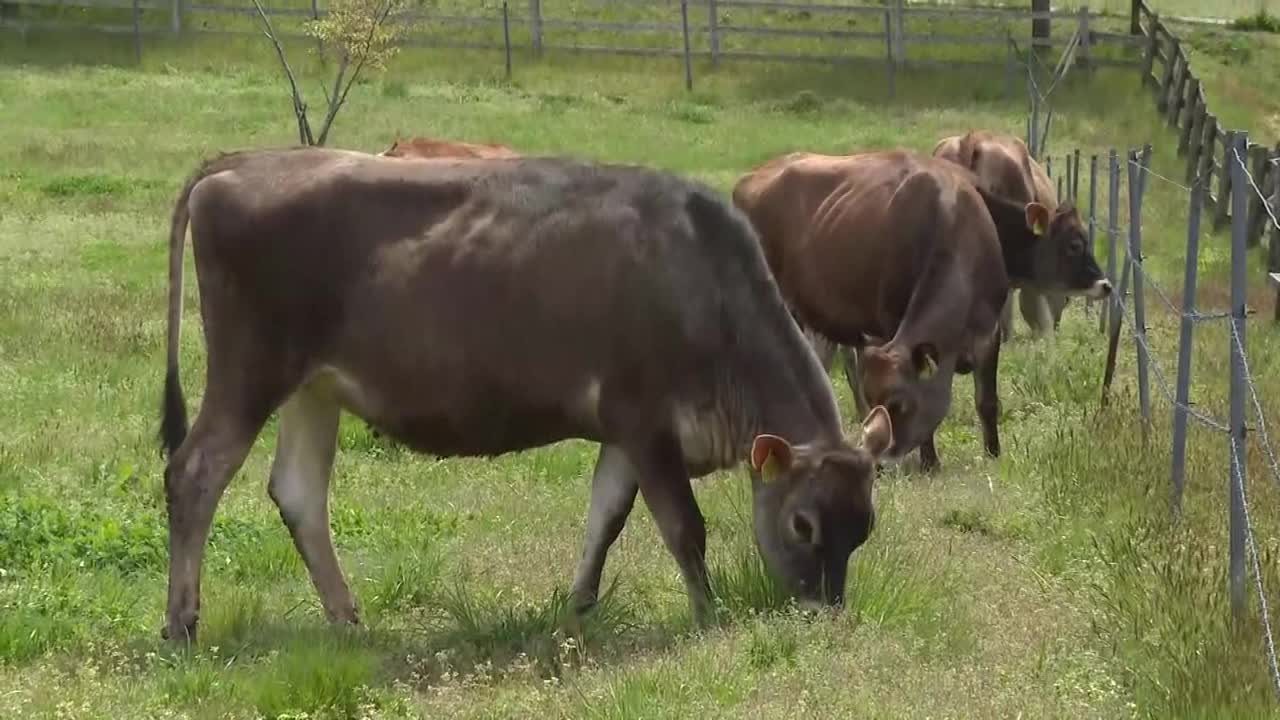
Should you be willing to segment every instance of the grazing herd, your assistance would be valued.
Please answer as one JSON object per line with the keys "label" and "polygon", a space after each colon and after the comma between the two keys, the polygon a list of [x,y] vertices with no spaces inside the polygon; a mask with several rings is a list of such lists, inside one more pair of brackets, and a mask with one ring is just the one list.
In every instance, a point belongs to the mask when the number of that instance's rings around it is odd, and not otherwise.
{"label": "grazing herd", "polygon": [[[804,605],[841,605],[849,559],[875,527],[872,489],[877,467],[919,448],[924,466],[937,466],[933,435],[949,408],[954,373],[973,373],[987,451],[998,456],[996,370],[1001,342],[1000,320],[1012,286],[1048,297],[1108,294],[1075,210],[1037,192],[1034,160],[997,134],[972,133],[934,152],[880,151],[840,157],[795,152],[770,160],[741,178],[728,199],[701,183],[662,170],[557,157],[527,157],[505,146],[413,139],[376,154],[316,147],[232,152],[205,162],[185,184],[174,208],[170,235],[167,364],[161,423],[171,552],[164,638],[193,640],[199,614],[202,561],[215,507],[270,416],[279,410],[279,435],[268,486],[331,622],[358,623],[359,610],[332,546],[327,499],[341,411],[346,410],[416,451],[442,456],[497,456],[577,437],[599,442],[581,554],[571,588],[577,611],[595,604],[606,557],[640,493],[680,570],[696,619],[705,620],[711,607],[703,523],[690,480],[747,461],[752,486],[755,539],[767,567]],[[190,226],[207,357],[205,400],[189,429],[178,366],[185,238]],[[827,370],[838,345],[863,418],[859,440],[846,437]],[[991,178],[1032,177],[1030,194]]]}

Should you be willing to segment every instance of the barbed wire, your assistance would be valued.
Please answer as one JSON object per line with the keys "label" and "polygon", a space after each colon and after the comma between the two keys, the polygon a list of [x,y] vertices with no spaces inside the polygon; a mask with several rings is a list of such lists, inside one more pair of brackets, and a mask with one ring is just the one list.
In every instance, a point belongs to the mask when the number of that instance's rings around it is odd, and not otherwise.
{"label": "barbed wire", "polygon": [[1249,183],[1261,201],[1264,210],[1270,218],[1272,223],[1276,228],[1280,229],[1280,220],[1278,220],[1274,210],[1270,205],[1270,201],[1261,190],[1250,173],[1247,165],[1240,155],[1237,149],[1233,148],[1232,152],[1236,160]]}
{"label": "barbed wire", "polygon": [[1250,369],[1247,354],[1235,323],[1230,323],[1232,339],[1241,358],[1242,370],[1246,386],[1248,387],[1253,404],[1257,422],[1257,432],[1261,436],[1263,447],[1268,457],[1271,471],[1277,482],[1280,486],[1280,464],[1272,446],[1257,388]]}
{"label": "barbed wire", "polygon": [[1119,308],[1123,321],[1129,321],[1132,335],[1136,343],[1140,344],[1148,358],[1148,365],[1152,370],[1157,379],[1157,383],[1161,392],[1175,409],[1182,409],[1192,418],[1209,428],[1224,434],[1229,434],[1230,428],[1228,424],[1193,408],[1190,404],[1177,401],[1176,396],[1158,362],[1156,362],[1155,355],[1144,334],[1138,332],[1136,322],[1129,309],[1123,301],[1117,297],[1114,302],[1115,306]]}
{"label": "barbed wire", "polygon": [[1146,173],[1182,190],[1190,195],[1192,188],[1171,179],[1155,171],[1149,167],[1144,165],[1138,161],[1133,159],[1129,159],[1128,163],[1140,169]]}
{"label": "barbed wire", "polygon": [[1143,265],[1142,261],[1134,258],[1129,254],[1127,244],[1125,250],[1125,255],[1129,260],[1132,267],[1143,276],[1146,282],[1145,287],[1150,287],[1174,315],[1197,322],[1203,322],[1228,319],[1232,316],[1229,311],[1223,311],[1203,312],[1196,310],[1187,311],[1177,307],[1165,290],[1161,287]]}
{"label": "barbed wire", "polygon": [[1264,632],[1265,646],[1270,673],[1275,692],[1280,698],[1280,662],[1278,662],[1270,616],[1269,604],[1265,593],[1260,561],[1250,515],[1243,473],[1238,460],[1238,445],[1235,436],[1230,436],[1232,476],[1239,489],[1245,525],[1245,539],[1251,562]]}

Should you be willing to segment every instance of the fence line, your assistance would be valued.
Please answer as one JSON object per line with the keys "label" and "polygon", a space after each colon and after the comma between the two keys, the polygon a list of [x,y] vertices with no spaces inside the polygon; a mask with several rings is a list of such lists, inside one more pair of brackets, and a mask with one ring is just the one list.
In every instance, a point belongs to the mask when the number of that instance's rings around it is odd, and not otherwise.
{"label": "fence line", "polygon": [[[1128,152],[1130,221],[1128,243],[1124,245],[1123,268],[1117,278],[1113,262],[1108,262],[1108,275],[1118,289],[1106,304],[1111,319],[1109,344],[1101,398],[1105,405],[1114,373],[1121,326],[1127,324],[1137,353],[1140,409],[1145,430],[1151,418],[1145,383],[1147,369],[1154,373],[1159,390],[1172,407],[1171,510],[1180,516],[1185,479],[1188,422],[1193,421],[1228,440],[1229,546],[1228,552],[1229,588],[1232,616],[1240,620],[1246,613],[1246,570],[1252,573],[1260,609],[1265,661],[1276,696],[1280,700],[1280,666],[1260,556],[1248,504],[1245,452],[1250,429],[1256,434],[1274,480],[1280,488],[1280,461],[1271,440],[1259,391],[1248,360],[1246,337],[1247,263],[1250,203],[1265,198],[1262,188],[1249,177],[1248,133],[1230,130],[1231,145],[1224,154],[1227,172],[1232,178],[1229,195],[1220,199],[1231,204],[1231,300],[1228,312],[1198,310],[1195,303],[1202,211],[1208,208],[1209,177],[1197,173],[1188,188],[1150,169],[1150,146]],[[1182,303],[1179,309],[1145,266],[1141,248],[1142,209],[1146,177],[1155,177],[1187,192],[1189,205]],[[1228,320],[1230,366],[1229,417],[1225,422],[1193,407],[1190,397],[1191,363],[1195,323],[1210,320]],[[1153,353],[1145,326],[1143,292],[1149,286],[1180,321],[1176,382],[1171,390],[1167,374]],[[1115,222],[1119,191],[1119,172],[1114,149],[1109,169],[1110,249],[1114,253],[1119,228]],[[1125,298],[1132,278],[1133,294],[1130,307]],[[1256,420],[1252,429],[1245,423],[1250,410]]]}
{"label": "fence line", "polygon": [[[844,5],[775,0],[609,0],[600,6],[638,10],[649,17],[624,21],[549,17],[544,0],[532,0],[520,11],[500,5],[471,15],[461,11],[440,13],[412,10],[395,13],[394,22],[411,23],[421,21],[448,29],[431,37],[412,31],[403,40],[407,46],[505,51],[509,59],[511,48],[541,56],[544,52],[683,57],[687,86],[692,87],[691,59],[708,59],[714,67],[724,60],[887,64],[892,68],[945,64],[951,66],[1004,67],[1007,76],[1013,76],[1012,58],[1005,52],[994,52],[991,58],[973,59],[928,57],[927,47],[950,46],[954,49],[976,46],[1003,48],[1011,36],[1023,36],[1032,48],[1061,46],[1062,39],[1035,36],[1030,20],[1065,20],[1074,31],[1073,65],[1138,67],[1144,40],[1139,36],[1091,30],[1101,16],[1087,10],[1039,12],[1017,9],[909,6],[905,0],[889,0],[883,5]],[[140,58],[143,36],[197,34],[257,36],[257,28],[202,27],[201,18],[234,17],[256,20],[256,9],[247,2],[230,5],[182,0],[0,0],[12,12],[0,14],[0,30],[79,29],[132,34]],[[56,5],[132,12],[128,24],[95,23],[70,25],[61,20],[13,16],[26,8],[33,12]],[[941,17],[1026,24],[1026,31],[1006,28],[989,32],[908,32],[909,20],[929,21]],[[727,39],[773,39],[786,37],[812,40],[814,46],[799,51],[726,44]],[[328,11],[312,1],[311,7],[266,7],[269,15],[302,21],[324,17]],[[855,30],[815,26],[812,16],[827,18],[885,18]],[[743,24],[737,13],[730,24],[719,13],[726,8],[745,13],[771,11],[770,26]],[[548,37],[562,31],[568,35],[585,32],[597,33],[587,44],[573,38],[551,43]],[[285,31],[276,33],[281,38],[302,39],[302,33]],[[528,29],[516,38],[511,26]],[[848,47],[856,41],[865,41],[860,49]],[[907,53],[918,45],[922,51]]]}
{"label": "fence line", "polygon": [[[1225,228],[1232,222],[1231,191],[1230,154],[1235,152],[1231,132],[1222,127],[1216,115],[1209,110],[1205,87],[1193,71],[1180,39],[1167,28],[1158,14],[1152,11],[1145,0],[1135,0],[1134,26],[1141,32],[1146,44],[1142,67],[1142,83],[1153,87],[1157,112],[1163,113],[1170,128],[1178,133],[1177,154],[1186,157],[1186,181],[1201,176],[1220,179],[1218,191],[1214,194],[1210,180],[1206,180],[1206,207],[1213,210],[1212,227],[1216,232]],[[1276,226],[1276,211],[1280,206],[1280,143],[1271,149],[1255,144],[1247,144],[1244,155],[1254,168],[1245,175],[1257,192],[1244,211],[1249,219],[1246,229],[1246,245],[1259,245],[1265,232],[1264,215],[1269,216]],[[1280,273],[1280,249],[1274,249],[1269,257],[1268,272]],[[1277,320],[1280,320],[1280,278],[1277,279]]]}

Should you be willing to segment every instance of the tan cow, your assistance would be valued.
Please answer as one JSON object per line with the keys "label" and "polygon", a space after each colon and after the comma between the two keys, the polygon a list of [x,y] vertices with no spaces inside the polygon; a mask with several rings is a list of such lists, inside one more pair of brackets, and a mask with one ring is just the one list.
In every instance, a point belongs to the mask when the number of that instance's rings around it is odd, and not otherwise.
{"label": "tan cow", "polygon": [[416,158],[458,157],[483,158],[508,158],[519,157],[519,154],[507,146],[499,144],[462,142],[421,137],[414,137],[409,139],[398,139],[386,150],[378,155],[387,157]]}
{"label": "tan cow", "polygon": [[[983,183],[995,193],[1023,202],[1038,202],[1055,214],[1062,208],[1062,214],[1084,231],[1084,224],[1078,213],[1070,204],[1060,205],[1055,188],[1043,166],[1033,158],[1024,142],[1015,136],[987,130],[975,130],[962,135],[944,138],[934,148],[933,155],[955,162],[973,171]],[[1041,337],[1056,330],[1069,299],[1066,295],[1037,287],[1033,282],[1014,282],[1012,287],[1019,291],[1019,309],[1034,336]],[[1001,320],[1002,337],[1006,340],[1012,336],[1012,320],[1013,292],[1002,311]]]}
{"label": "tan cow", "polygon": [[[189,179],[174,207],[170,239],[167,365],[161,437],[170,459],[164,472],[171,547],[165,636],[179,643],[194,635],[198,616],[202,559],[215,507],[270,416],[279,410],[279,435],[268,487],[331,621],[358,623],[357,607],[331,542],[327,498],[340,413],[348,410],[414,450],[440,456],[496,456],[578,437],[599,442],[583,547],[571,590],[577,610],[594,605],[606,556],[640,493],[681,573],[697,619],[706,620],[712,601],[705,560],[706,529],[689,480],[721,468],[750,464],[756,544],[767,566],[802,603],[842,603],[849,558],[873,531],[872,467],[894,437],[890,415],[877,407],[866,418],[861,446],[847,442],[831,385],[782,300],[748,220],[707,186],[655,169],[552,158],[402,160],[334,149],[304,148],[239,152],[208,161]],[[189,223],[208,354],[204,402],[188,433],[179,369],[184,240]]]}
{"label": "tan cow", "polygon": [[893,421],[894,441],[885,458],[895,460],[918,447],[926,469],[939,465],[932,435],[950,408],[952,372],[975,372],[976,402],[988,454],[999,456],[997,374],[1000,339],[997,322],[1012,280],[1068,293],[1104,296],[1111,290],[1072,219],[1034,202],[1013,202],[982,187],[973,173],[955,163],[914,152],[895,150],[843,156],[796,152],[774,158],[740,179],[733,190],[734,203],[750,217],[782,294],[799,323],[838,344],[858,348],[858,371],[850,381],[872,406],[885,405]]}

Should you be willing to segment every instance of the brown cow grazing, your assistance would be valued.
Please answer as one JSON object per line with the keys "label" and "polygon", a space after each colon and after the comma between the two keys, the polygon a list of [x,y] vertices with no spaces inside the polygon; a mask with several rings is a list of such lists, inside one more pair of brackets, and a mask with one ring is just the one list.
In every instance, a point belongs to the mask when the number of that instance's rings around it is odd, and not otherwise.
{"label": "brown cow grazing", "polygon": [[415,137],[408,139],[397,139],[389,148],[378,155],[387,157],[416,158],[460,157],[467,158],[512,158],[520,156],[509,147],[501,144],[477,143],[433,139],[424,137]]}
{"label": "brown cow grazing", "polygon": [[939,466],[932,436],[950,408],[952,373],[975,371],[976,401],[988,454],[998,457],[1000,450],[996,421],[999,409],[996,381],[1000,342],[997,323],[1012,277],[1058,291],[1103,296],[1111,290],[1074,224],[1037,203],[1012,202],[980,187],[973,173],[951,162],[908,151],[881,151],[843,157],[797,152],[772,159],[737,181],[733,202],[751,218],[783,295],[799,322],[833,342],[858,349],[858,369],[849,376],[855,394],[874,406],[885,405],[892,419],[895,439],[885,458],[895,461],[918,446],[926,469]]}
{"label": "brown cow grazing", "polygon": [[[647,168],[587,163],[560,158],[396,160],[340,150],[309,148],[232,153],[205,163],[185,185],[174,210],[170,240],[168,352],[161,434],[169,459],[165,474],[170,534],[170,575],[165,637],[176,641],[195,636],[203,552],[216,504],[270,415],[280,409],[279,439],[268,487],[331,621],[358,623],[358,609],[333,550],[326,502],[340,411],[348,410],[412,449],[441,456],[494,456],[578,437],[600,441],[581,558],[573,581],[574,605],[583,611],[595,603],[605,559],[640,491],[681,571],[698,620],[710,609],[704,526],[689,480],[750,459],[756,542],[769,568],[805,603],[841,604],[849,557],[873,530],[872,467],[894,438],[889,413],[877,407],[865,419],[861,446],[848,444],[830,384],[780,296],[748,220],[706,186]],[[184,236],[190,223],[208,354],[206,399],[188,434],[178,366]]]}
{"label": "brown cow grazing", "polygon": [[[945,138],[934,147],[933,155],[955,162],[973,171],[984,185],[994,193],[1024,203],[1037,202],[1043,205],[1056,217],[1061,216],[1063,222],[1075,225],[1083,236],[1086,232],[1084,223],[1071,203],[1060,204],[1055,189],[1044,168],[1033,158],[1024,142],[1015,136],[986,130],[975,130],[962,135]],[[1039,288],[1034,282],[1021,282],[1011,278],[1013,288],[1019,291],[1019,310],[1035,336],[1039,337],[1056,330],[1069,299],[1065,294]],[[1001,335],[1006,341],[1012,336],[1012,314],[1013,300],[1012,291],[1001,315]]]}

